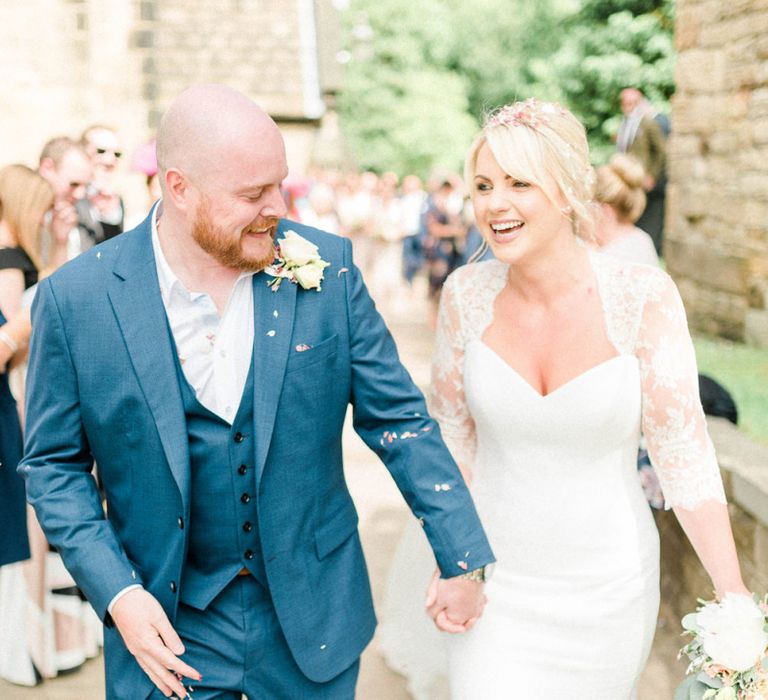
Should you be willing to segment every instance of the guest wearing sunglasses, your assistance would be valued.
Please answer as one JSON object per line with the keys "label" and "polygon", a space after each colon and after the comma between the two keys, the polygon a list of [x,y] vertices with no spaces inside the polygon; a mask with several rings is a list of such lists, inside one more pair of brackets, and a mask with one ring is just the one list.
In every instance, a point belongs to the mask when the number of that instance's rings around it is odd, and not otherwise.
{"label": "guest wearing sunglasses", "polygon": [[94,124],[85,129],[81,137],[80,142],[91,162],[94,174],[93,180],[85,198],[81,199],[77,206],[79,223],[87,229],[94,243],[99,243],[117,235],[124,230],[124,204],[115,187],[114,180],[118,164],[123,154],[117,132],[110,127],[99,124]]}

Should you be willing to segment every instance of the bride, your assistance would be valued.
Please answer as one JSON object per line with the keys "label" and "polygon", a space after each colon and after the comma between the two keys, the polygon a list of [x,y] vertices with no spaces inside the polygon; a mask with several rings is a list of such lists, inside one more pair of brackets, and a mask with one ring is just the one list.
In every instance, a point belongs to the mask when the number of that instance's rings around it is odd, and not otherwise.
{"label": "bride", "polygon": [[[748,593],[741,578],[718,467],[699,400],[695,357],[681,300],[672,279],[655,267],[624,263],[590,250],[579,241],[592,235],[592,175],[584,129],[570,112],[554,104],[530,100],[501,108],[489,118],[469,151],[465,171],[478,226],[497,260],[467,265],[450,275],[442,294],[433,364],[432,411],[470,486],[499,563],[486,586],[488,601],[483,618],[467,633],[447,638],[449,684],[452,698],[573,698],[615,700],[633,698],[651,646],[659,604],[659,537],[635,469],[641,429],[660,479],[668,507],[672,507],[720,596],[727,592]],[[397,633],[411,622],[400,618],[384,621],[381,636],[385,654],[417,676],[420,664],[408,664],[397,651]],[[422,653],[436,655],[436,648],[413,644]],[[403,590],[391,579],[390,591]]]}

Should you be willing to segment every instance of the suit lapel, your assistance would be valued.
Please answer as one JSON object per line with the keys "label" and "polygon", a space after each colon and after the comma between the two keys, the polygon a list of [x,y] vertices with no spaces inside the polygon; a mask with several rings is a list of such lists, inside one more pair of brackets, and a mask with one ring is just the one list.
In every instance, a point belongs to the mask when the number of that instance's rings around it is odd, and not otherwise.
{"label": "suit lapel", "polygon": [[151,216],[140,226],[137,235],[126,236],[117,260],[108,294],[123,335],[134,370],[155,422],[165,455],[180,492],[186,510],[189,499],[189,464],[188,441],[184,411],[174,357],[174,350],[168,330],[167,317],[160,292],[151,240]]}
{"label": "suit lapel", "polygon": [[254,381],[255,461],[257,485],[263,471],[273,432],[277,407],[279,402],[290,345],[294,320],[297,289],[298,285],[284,279],[275,293],[266,285],[272,278],[262,272],[253,276],[254,312],[254,347],[253,351]]}

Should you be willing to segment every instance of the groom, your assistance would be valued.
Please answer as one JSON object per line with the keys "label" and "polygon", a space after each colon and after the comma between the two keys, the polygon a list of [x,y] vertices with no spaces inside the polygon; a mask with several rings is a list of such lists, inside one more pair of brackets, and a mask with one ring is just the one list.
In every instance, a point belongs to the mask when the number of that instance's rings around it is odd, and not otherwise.
{"label": "groom", "polygon": [[[343,479],[341,436],[347,405],[352,403],[355,429],[386,465],[430,540],[442,577],[434,586],[430,612],[439,628],[454,632],[469,628],[482,610],[483,567],[494,560],[466,487],[363,284],[347,240],[287,221],[279,184],[288,175],[283,140],[274,122],[244,95],[223,86],[200,85],[181,93],[162,119],[156,144],[164,199],[138,228],[91,250],[42,283],[35,301],[28,387],[26,453],[19,470],[27,480],[27,494],[48,537],[105,624],[106,693],[110,700],[185,695],[191,685],[195,698],[353,698],[360,654],[373,635],[375,620],[353,504]],[[91,470],[95,459],[106,498],[106,518]],[[283,241],[283,268],[272,266],[275,241]]]}

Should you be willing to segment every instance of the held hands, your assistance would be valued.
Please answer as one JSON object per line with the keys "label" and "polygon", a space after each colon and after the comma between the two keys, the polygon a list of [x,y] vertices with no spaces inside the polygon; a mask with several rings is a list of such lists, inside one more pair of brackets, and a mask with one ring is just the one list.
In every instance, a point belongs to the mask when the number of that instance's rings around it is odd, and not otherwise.
{"label": "held hands", "polygon": [[458,578],[441,579],[437,570],[428,588],[426,604],[427,612],[434,622],[437,628],[443,631],[453,633],[465,632],[471,629],[482,614],[487,599],[483,592],[484,586],[482,582]]}
{"label": "held hands", "polygon": [[178,658],[184,651],[184,647],[159,603],[147,590],[137,588],[128,592],[115,603],[112,613],[112,617],[129,651],[133,654],[140,666],[160,691],[167,697],[174,695],[180,698],[190,697],[182,681],[183,676],[199,681],[202,677],[199,672]]}

